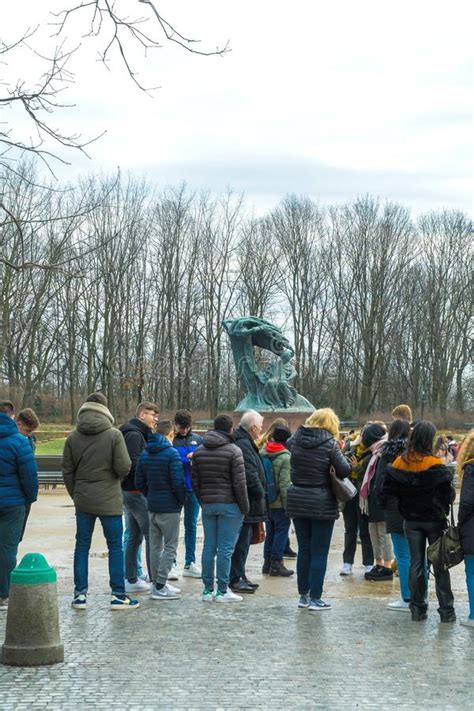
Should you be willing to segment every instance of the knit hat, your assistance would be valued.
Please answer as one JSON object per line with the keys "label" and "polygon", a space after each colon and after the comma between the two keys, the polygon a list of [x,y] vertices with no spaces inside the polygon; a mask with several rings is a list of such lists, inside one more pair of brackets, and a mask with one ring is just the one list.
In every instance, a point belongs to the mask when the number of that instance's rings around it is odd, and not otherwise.
{"label": "knit hat", "polygon": [[272,436],[273,441],[284,444],[291,435],[291,431],[287,428],[283,426],[277,426],[274,430]]}
{"label": "knit hat", "polygon": [[386,430],[380,425],[373,423],[369,423],[364,426],[362,433],[362,441],[363,445],[367,448],[384,437]]}

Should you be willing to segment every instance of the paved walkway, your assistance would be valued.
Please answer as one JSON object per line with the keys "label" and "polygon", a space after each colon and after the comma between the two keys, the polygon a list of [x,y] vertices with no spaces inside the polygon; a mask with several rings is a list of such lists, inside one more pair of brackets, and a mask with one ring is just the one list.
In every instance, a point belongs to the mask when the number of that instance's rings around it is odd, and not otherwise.
{"label": "paved walkway", "polygon": [[[59,569],[61,634],[65,647],[65,664],[34,669],[0,667],[0,710],[27,709],[73,709],[77,711],[88,709],[287,709],[472,709],[474,702],[474,632],[458,624],[440,626],[432,591],[429,618],[425,623],[412,623],[408,614],[386,611],[386,602],[396,596],[397,583],[365,584],[360,566],[351,578],[339,577],[342,536],[341,522],[337,523],[330,563],[327,590],[334,606],[329,612],[313,613],[296,608],[295,581],[263,578],[259,574],[261,547],[253,547],[250,568],[254,579],[262,583],[258,593],[235,605],[202,604],[199,598],[200,580],[182,579],[183,600],[171,602],[152,601],[144,596],[139,611],[115,614],[109,611],[102,539],[97,535],[88,611],[83,612],[70,609],[70,567],[64,563],[70,559],[71,549],[64,551],[62,538],[56,533],[56,554],[47,539],[57,525],[69,540],[72,511],[61,494],[43,497],[33,516],[23,551],[39,548]],[[467,616],[467,604],[461,565],[453,573],[458,617]],[[45,528],[44,510],[51,505],[55,513]],[[5,617],[0,615],[0,640],[4,637]]]}

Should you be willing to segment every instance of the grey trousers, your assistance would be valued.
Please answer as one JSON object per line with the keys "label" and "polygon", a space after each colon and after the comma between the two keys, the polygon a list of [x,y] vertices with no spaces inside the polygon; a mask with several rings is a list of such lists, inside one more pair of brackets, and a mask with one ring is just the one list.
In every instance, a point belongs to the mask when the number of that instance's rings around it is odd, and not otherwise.
{"label": "grey trousers", "polygon": [[163,585],[167,582],[167,579],[175,558],[178,545],[179,535],[180,513],[159,513],[149,512],[149,529],[150,557],[152,580],[153,583]]}

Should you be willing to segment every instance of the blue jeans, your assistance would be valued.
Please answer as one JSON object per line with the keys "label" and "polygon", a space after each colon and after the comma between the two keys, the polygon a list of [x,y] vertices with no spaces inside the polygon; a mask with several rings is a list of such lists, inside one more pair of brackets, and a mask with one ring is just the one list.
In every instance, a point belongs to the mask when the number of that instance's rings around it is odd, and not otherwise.
{"label": "blue jeans", "polygon": [[[140,578],[143,576],[143,570],[141,556],[141,544],[140,544],[137,551],[136,565],[137,567],[137,577]],[[125,515],[125,527],[123,535],[123,541],[124,563],[125,568],[125,558],[127,546],[129,539],[129,531],[127,525],[127,519]]]}
{"label": "blue jeans", "polygon": [[[228,586],[232,554],[242,525],[243,516],[237,504],[223,503],[204,504],[202,508],[202,518],[204,534],[204,541],[202,555],[202,577],[205,588],[214,590],[215,573],[217,572],[218,590],[225,593]],[[217,557],[217,571],[215,571]]]}
{"label": "blue jeans", "polygon": [[88,560],[90,547],[96,519],[100,519],[109,552],[108,559],[110,584],[112,595],[124,595],[125,593],[122,541],[123,528],[122,521],[122,516],[100,516],[76,510],[76,542],[74,554],[74,595],[86,594],[88,589]]}
{"label": "blue jeans", "polygon": [[311,598],[321,599],[331,538],[334,526],[334,520],[327,521],[323,520],[299,517],[295,517],[293,521],[298,543],[297,574],[298,591],[301,596],[309,593]]}
{"label": "blue jeans", "polygon": [[5,599],[9,598],[10,576],[16,565],[16,559],[18,547],[21,538],[25,516],[26,508],[24,504],[19,506],[9,507],[0,509],[0,598]]}
{"label": "blue jeans", "polygon": [[151,579],[150,559],[148,507],[147,500],[143,494],[123,491],[123,498],[126,524],[128,535],[124,553],[125,567],[125,578],[130,582],[135,583],[138,577],[137,562],[137,557],[141,543],[145,538],[146,550],[146,559],[149,578]]}
{"label": "blue jeans", "polygon": [[465,564],[465,571],[467,587],[469,603],[469,619],[474,620],[474,555],[466,555],[464,560]]}
{"label": "blue jeans", "polygon": [[269,508],[268,513],[268,519],[265,523],[266,535],[264,546],[264,557],[266,560],[281,561],[283,557],[288,540],[288,534],[290,523],[290,519],[283,508],[277,508],[273,509]]}
{"label": "blue jeans", "polygon": [[191,491],[187,491],[184,507],[184,531],[185,553],[185,566],[189,566],[191,563],[195,563],[196,559],[195,553],[196,549],[196,544],[197,522],[199,515],[200,506],[196,495]]}
{"label": "blue jeans", "polygon": [[400,591],[402,599],[406,602],[410,602],[411,596],[409,582],[410,554],[408,543],[404,533],[391,533],[390,535],[392,540],[393,548],[397,564],[399,577]]}

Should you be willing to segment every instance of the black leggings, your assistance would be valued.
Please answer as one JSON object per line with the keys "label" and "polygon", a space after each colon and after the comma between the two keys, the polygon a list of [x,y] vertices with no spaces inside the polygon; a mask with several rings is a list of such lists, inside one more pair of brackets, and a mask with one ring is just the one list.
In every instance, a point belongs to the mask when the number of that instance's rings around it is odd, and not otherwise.
{"label": "black leggings", "polygon": [[[425,572],[426,564],[426,547],[438,539],[445,527],[445,521],[423,522],[404,521],[404,528],[411,556],[409,578],[409,584],[411,596],[411,611],[425,613],[427,608],[427,581]],[[448,616],[453,612],[454,597],[451,588],[449,569],[445,571],[435,571],[435,579],[436,593],[439,605],[438,611],[441,617]]]}
{"label": "black leggings", "polygon": [[344,505],[343,514],[345,529],[343,560],[344,563],[353,564],[357,545],[357,534],[359,530],[362,547],[362,562],[364,566],[373,565],[374,561],[374,557],[373,550],[368,528],[368,516],[361,513],[359,505],[359,496],[357,495]]}

